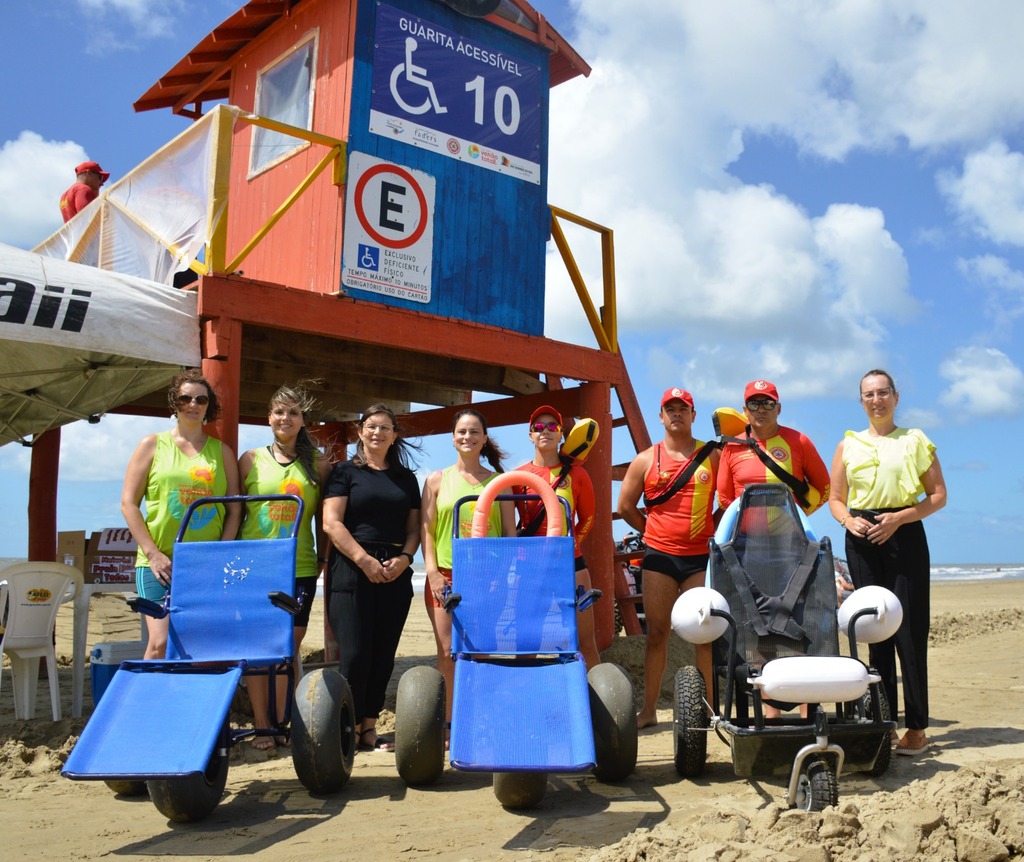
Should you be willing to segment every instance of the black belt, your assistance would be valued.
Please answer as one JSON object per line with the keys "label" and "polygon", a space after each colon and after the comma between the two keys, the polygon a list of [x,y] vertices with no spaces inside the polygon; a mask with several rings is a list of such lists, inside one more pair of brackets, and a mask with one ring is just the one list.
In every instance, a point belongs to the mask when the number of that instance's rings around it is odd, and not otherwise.
{"label": "black belt", "polygon": [[852,517],[865,518],[869,518],[874,519],[875,516],[887,513],[893,513],[912,508],[912,506],[901,506],[903,507],[885,508],[880,508],[868,510],[854,509],[850,507],[849,512]]}

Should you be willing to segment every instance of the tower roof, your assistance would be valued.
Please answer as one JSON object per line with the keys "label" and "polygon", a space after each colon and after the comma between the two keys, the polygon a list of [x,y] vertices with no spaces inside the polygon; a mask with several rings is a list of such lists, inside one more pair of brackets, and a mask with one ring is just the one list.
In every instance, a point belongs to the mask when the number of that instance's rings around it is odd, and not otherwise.
{"label": "tower roof", "polygon": [[[204,103],[226,99],[229,94],[230,76],[235,56],[276,22],[289,16],[294,8],[306,0],[249,0],[242,7],[208,34],[139,98],[133,105],[136,112],[165,108],[187,116],[201,116]],[[579,75],[589,76],[589,65],[537,10],[524,0],[503,0],[498,10],[485,19],[492,23],[550,50],[550,81],[552,88]]]}

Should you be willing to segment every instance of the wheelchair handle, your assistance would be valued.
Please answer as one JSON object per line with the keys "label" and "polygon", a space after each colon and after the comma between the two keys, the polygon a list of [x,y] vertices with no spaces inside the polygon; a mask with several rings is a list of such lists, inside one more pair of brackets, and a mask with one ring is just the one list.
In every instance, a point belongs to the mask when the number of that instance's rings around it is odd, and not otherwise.
{"label": "wheelchair handle", "polygon": [[301,497],[293,494],[273,494],[269,495],[246,495],[214,496],[204,497],[194,501],[189,505],[183,518],[175,542],[182,542],[187,531],[190,518],[197,509],[205,505],[212,505],[236,503],[245,504],[253,502],[265,502],[270,501],[293,502],[297,504],[296,516],[292,522],[290,538],[294,539],[297,535],[304,509],[304,503]]}
{"label": "wheelchair handle", "polygon": [[[462,505],[477,502],[479,495],[467,495],[457,500],[453,509],[453,540],[461,538],[459,528],[460,523],[459,512]],[[527,493],[525,494],[500,494],[495,497],[495,502],[510,501],[522,501],[526,500],[535,501],[542,499],[535,493]],[[556,496],[558,501],[561,505],[565,522],[568,526],[567,535],[574,536],[574,531],[571,516],[571,509],[569,501],[563,497]]]}
{"label": "wheelchair handle", "polygon": [[471,538],[482,538],[487,536],[487,522],[491,506],[500,492],[514,485],[524,485],[538,494],[544,504],[548,514],[547,523],[547,537],[561,536],[563,529],[563,517],[556,493],[549,483],[533,473],[515,470],[497,475],[488,485],[478,499],[472,521]]}

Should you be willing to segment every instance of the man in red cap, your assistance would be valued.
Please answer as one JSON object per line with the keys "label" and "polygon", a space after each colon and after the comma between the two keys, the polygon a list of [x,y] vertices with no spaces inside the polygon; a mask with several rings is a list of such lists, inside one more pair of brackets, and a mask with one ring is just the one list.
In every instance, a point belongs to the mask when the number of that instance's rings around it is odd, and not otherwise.
{"label": "man in red cap", "polygon": [[722,453],[718,479],[719,506],[724,509],[742,494],[743,489],[749,484],[782,481],[763,459],[765,454],[782,470],[808,486],[803,500],[795,494],[805,513],[810,514],[828,501],[830,489],[829,472],[813,444],[804,434],[779,424],[778,418],[781,412],[781,404],[776,385],[760,378],[747,384],[744,391],[744,410],[753,444],[764,452],[760,456],[750,445],[728,443]]}
{"label": "man in red cap", "polygon": [[75,168],[76,182],[65,191],[60,200],[60,209],[65,223],[86,206],[98,197],[99,189],[109,179],[110,173],[102,170],[101,166],[95,161],[87,161],[80,164]]}
{"label": "man in red cap", "polygon": [[[696,413],[691,393],[675,386],[664,392],[658,417],[665,429],[665,439],[636,456],[629,466],[621,485],[617,512],[643,538],[647,548],[642,565],[642,588],[647,627],[644,667],[644,693],[642,709],[637,716],[638,728],[658,724],[657,709],[671,629],[671,612],[677,598],[688,589],[703,585],[708,561],[708,542],[714,532],[713,508],[719,451],[693,438],[692,426]],[[696,661],[711,692],[711,648],[700,644]],[[645,514],[638,506],[642,494],[646,505]]]}

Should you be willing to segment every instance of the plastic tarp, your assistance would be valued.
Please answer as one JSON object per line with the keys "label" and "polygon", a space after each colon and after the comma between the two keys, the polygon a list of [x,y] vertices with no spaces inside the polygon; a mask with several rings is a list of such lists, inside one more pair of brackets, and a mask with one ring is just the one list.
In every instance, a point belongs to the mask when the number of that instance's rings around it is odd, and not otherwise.
{"label": "plastic tarp", "polygon": [[0,445],[21,440],[80,419],[88,419],[165,386],[181,368],[200,365],[200,340],[196,294],[138,278],[52,258],[48,258],[0,243]]}
{"label": "plastic tarp", "polygon": [[[73,261],[170,285],[176,273],[185,270],[202,255],[224,214],[222,202],[227,196],[214,193],[218,179],[217,162],[221,119],[229,114],[231,123],[242,113],[238,108],[220,105],[123,177],[102,187],[99,197],[32,250],[45,256]],[[226,183],[226,174],[218,180]]]}

